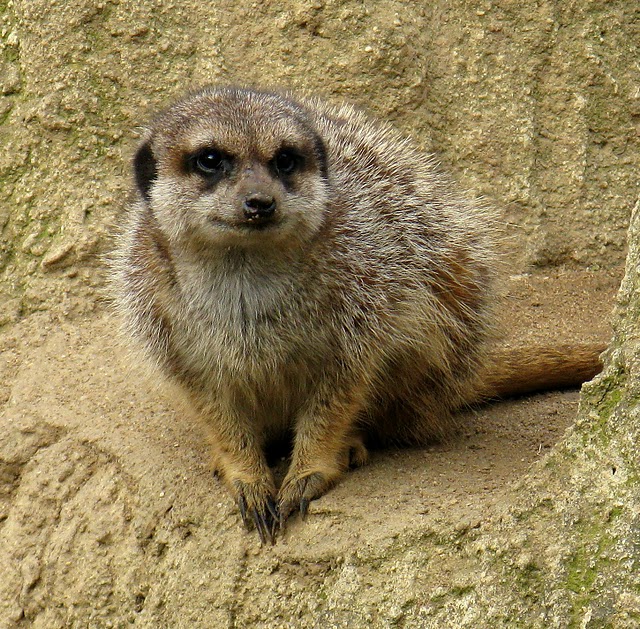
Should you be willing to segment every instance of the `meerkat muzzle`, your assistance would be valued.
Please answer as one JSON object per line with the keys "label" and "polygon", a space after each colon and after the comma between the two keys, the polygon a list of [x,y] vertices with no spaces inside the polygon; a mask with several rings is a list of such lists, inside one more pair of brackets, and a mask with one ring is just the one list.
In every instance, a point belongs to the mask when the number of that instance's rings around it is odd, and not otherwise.
{"label": "meerkat muzzle", "polygon": [[258,224],[268,222],[273,216],[276,210],[277,204],[273,196],[261,193],[252,193],[247,195],[243,203],[243,210],[244,216],[249,222]]}

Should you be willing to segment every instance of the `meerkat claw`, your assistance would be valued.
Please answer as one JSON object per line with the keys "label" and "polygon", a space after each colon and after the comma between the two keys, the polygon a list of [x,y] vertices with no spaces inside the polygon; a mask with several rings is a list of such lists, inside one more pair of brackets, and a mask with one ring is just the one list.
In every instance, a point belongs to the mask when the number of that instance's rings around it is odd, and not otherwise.
{"label": "meerkat claw", "polygon": [[246,500],[242,494],[237,499],[237,505],[244,525],[246,530],[250,530],[250,522],[247,516],[247,505]]}
{"label": "meerkat claw", "polygon": [[302,520],[305,520],[308,513],[308,509],[310,502],[310,500],[304,497],[302,497],[300,501],[299,509],[300,515]]}
{"label": "meerkat claw", "polygon": [[261,545],[265,545],[268,537],[270,538],[270,528],[266,520],[265,515],[259,512],[257,508],[253,507],[251,511],[252,511],[252,517],[254,525],[257,531],[261,541]]}

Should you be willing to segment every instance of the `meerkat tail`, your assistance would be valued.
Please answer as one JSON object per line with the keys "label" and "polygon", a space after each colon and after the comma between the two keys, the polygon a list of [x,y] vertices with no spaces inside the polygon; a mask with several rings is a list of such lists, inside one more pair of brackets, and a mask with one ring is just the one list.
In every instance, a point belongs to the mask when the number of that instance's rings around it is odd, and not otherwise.
{"label": "meerkat tail", "polygon": [[584,382],[590,380],[602,370],[601,354],[607,348],[605,343],[592,343],[590,344],[501,348],[492,351],[488,363],[487,372],[475,392],[472,404],[489,400],[513,397],[540,391],[555,390],[580,386]]}

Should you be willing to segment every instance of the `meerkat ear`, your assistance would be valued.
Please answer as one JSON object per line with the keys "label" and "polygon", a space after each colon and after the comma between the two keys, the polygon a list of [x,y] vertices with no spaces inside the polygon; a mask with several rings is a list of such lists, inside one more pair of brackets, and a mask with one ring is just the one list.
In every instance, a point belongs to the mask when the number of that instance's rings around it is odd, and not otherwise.
{"label": "meerkat ear", "polygon": [[151,146],[151,141],[147,140],[137,149],[133,162],[135,181],[138,192],[144,201],[149,201],[150,197],[150,189],[153,182],[157,177],[157,170],[156,161]]}

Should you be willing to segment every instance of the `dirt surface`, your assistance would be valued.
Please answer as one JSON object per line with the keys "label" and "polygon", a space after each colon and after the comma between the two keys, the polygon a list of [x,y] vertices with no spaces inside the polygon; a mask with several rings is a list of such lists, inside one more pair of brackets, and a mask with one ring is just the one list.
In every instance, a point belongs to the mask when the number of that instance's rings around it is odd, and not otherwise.
{"label": "dirt surface", "polygon": [[[466,415],[461,435],[450,442],[428,448],[374,453],[371,464],[354,472],[326,496],[312,504],[307,522],[292,521],[285,535],[274,548],[261,548],[255,534],[244,532],[231,500],[209,471],[207,450],[201,429],[172,404],[114,342],[115,326],[110,314],[68,323],[43,314],[30,316],[1,337],[1,375],[4,424],[10,439],[4,443],[0,508],[0,554],[0,600],[6,607],[2,626],[32,626],[61,627],[72,618],[117,619],[130,609],[129,619],[140,617],[141,626],[248,626],[274,604],[263,585],[266,573],[271,589],[285,588],[290,601],[306,606],[318,574],[326,575],[353,553],[388,547],[403,533],[423,530],[460,531],[478,526],[488,512],[499,507],[513,484],[559,440],[577,412],[578,391],[548,393],[493,405]],[[609,335],[608,321],[619,279],[613,272],[556,271],[511,277],[504,317],[509,339],[538,341],[605,340]],[[343,567],[335,588],[348,587]],[[198,575],[199,583],[189,583],[184,575]],[[205,577],[215,571],[215,583]],[[179,616],[184,607],[192,616]],[[83,604],[91,609],[82,616]]]}

